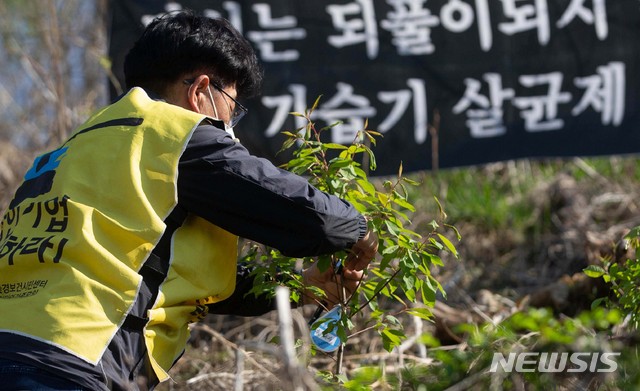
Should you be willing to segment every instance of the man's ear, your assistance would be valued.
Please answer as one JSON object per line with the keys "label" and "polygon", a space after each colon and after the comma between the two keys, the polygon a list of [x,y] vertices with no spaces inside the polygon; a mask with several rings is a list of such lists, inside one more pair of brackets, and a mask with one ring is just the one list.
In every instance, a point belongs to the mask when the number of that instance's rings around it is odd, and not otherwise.
{"label": "man's ear", "polygon": [[203,74],[198,76],[197,76],[192,84],[190,84],[187,93],[187,100],[188,108],[193,111],[198,113],[202,113],[206,104],[207,100],[207,92],[206,92],[210,82],[209,77]]}

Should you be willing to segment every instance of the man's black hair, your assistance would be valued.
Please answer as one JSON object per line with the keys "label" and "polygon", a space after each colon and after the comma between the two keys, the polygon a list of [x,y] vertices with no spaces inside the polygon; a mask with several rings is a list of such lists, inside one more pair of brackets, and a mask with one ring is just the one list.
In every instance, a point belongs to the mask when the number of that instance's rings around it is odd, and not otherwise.
{"label": "man's black hair", "polygon": [[138,86],[162,95],[166,92],[168,85],[191,73],[199,72],[216,75],[214,81],[225,87],[231,83],[236,83],[236,89],[239,97],[251,97],[258,93],[262,80],[262,70],[251,44],[225,19],[214,19],[199,15],[189,10],[176,13],[170,13],[155,19],[151,22],[126,56],[124,64],[125,83],[128,89]]}

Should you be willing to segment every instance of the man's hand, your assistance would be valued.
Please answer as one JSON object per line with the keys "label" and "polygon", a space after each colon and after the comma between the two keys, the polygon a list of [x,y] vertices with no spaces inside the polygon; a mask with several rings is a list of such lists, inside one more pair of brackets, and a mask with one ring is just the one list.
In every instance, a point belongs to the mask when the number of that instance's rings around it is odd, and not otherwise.
{"label": "man's hand", "polygon": [[[363,276],[365,270],[376,255],[378,247],[378,237],[374,232],[368,231],[364,238],[355,243],[345,261],[341,277],[331,268],[323,272],[318,269],[317,264],[313,264],[310,268],[303,270],[303,278],[305,286],[313,286],[323,289],[327,296],[323,301],[318,299],[308,291],[304,294],[304,304],[318,303],[322,301],[326,303],[328,309],[348,298],[354,292]],[[345,290],[346,297],[342,298],[342,286]]]}

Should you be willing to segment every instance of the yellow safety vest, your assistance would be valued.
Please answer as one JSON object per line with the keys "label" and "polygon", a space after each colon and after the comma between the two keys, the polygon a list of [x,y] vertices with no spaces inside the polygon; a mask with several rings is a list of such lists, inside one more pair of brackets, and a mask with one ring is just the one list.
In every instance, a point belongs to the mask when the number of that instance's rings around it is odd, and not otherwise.
{"label": "yellow safety vest", "polygon": [[[129,313],[140,289],[142,278],[138,273],[165,231],[165,220],[177,204],[178,162],[195,128],[206,117],[174,105],[150,99],[142,89],[134,88],[117,102],[97,112],[61,147],[37,158],[0,224],[0,331],[21,334],[52,344],[94,365],[98,363],[107,347]],[[217,302],[230,296],[234,292],[238,237],[196,216],[188,215],[182,226],[175,231],[168,274],[160,286],[156,302],[148,313],[149,320],[143,331],[153,369],[161,381],[168,377],[166,372],[181,353],[189,337],[188,324],[202,315],[203,304]]]}

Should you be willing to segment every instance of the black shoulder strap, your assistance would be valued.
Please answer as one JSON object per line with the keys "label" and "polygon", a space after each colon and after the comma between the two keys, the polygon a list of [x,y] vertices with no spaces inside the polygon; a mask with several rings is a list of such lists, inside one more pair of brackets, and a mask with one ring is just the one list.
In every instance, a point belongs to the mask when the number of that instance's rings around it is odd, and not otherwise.
{"label": "black shoulder strap", "polygon": [[140,313],[129,313],[123,323],[122,327],[132,331],[141,332],[149,320],[146,316],[147,310],[151,309],[157,298],[160,286],[167,276],[170,264],[170,258],[171,238],[173,234],[184,222],[188,214],[183,208],[176,207],[165,221],[167,227],[162,238],[156,247],[149,256],[139,271],[144,283],[152,295]]}

